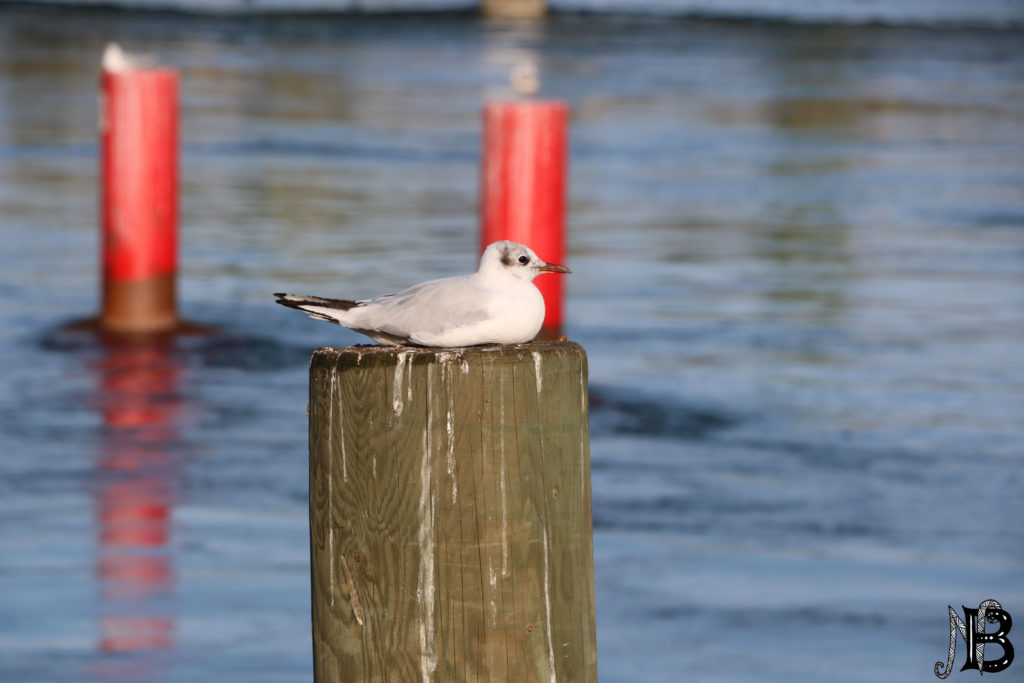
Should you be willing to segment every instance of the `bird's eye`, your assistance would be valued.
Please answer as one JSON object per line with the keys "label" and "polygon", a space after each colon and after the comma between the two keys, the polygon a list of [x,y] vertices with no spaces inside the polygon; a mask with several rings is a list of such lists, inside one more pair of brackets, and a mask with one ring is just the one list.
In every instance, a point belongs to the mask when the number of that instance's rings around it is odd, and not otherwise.
{"label": "bird's eye", "polygon": [[529,261],[529,257],[525,255],[521,255],[518,260],[520,264],[526,265]]}

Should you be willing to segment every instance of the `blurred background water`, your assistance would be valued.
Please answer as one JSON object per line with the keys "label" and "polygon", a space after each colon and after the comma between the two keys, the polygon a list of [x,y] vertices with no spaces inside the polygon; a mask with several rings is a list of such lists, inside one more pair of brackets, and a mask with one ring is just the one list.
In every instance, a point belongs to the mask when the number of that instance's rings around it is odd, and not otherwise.
{"label": "blurred background water", "polygon": [[[297,681],[311,678],[307,516],[306,367],[313,348],[366,342],[365,338],[273,306],[269,292],[283,290],[362,297],[475,267],[481,102],[501,93],[511,64],[537,63],[548,95],[567,99],[572,109],[568,333],[590,355],[599,667],[605,681],[924,681],[948,647],[947,609],[995,597],[1013,614],[1024,613],[1024,43],[1020,3],[931,2],[934,17],[977,6],[973,20],[873,23],[873,3],[824,3],[864,11],[852,20],[823,25],[794,2],[743,20],[559,14],[540,23],[485,21],[469,16],[206,16],[0,7],[0,679],[12,681]],[[97,310],[97,70],[107,40],[159,56],[182,72],[182,313],[225,332],[150,348],[109,347],[59,329]],[[1019,661],[998,680],[1022,680]]]}

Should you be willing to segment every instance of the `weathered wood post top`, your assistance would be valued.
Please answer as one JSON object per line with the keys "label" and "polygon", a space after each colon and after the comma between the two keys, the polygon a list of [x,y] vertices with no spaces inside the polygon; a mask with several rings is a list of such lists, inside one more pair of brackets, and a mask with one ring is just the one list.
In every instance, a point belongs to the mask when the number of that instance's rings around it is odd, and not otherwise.
{"label": "weathered wood post top", "polygon": [[529,344],[448,349],[401,347],[322,348],[314,353],[310,370],[310,508],[314,669],[315,681],[593,681],[597,680],[586,354],[578,343],[534,342]]}

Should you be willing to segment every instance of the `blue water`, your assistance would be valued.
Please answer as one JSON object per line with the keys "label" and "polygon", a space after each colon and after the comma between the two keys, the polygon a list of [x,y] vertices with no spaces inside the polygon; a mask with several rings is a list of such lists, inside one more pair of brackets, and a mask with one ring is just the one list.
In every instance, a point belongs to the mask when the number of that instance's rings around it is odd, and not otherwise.
{"label": "blue water", "polygon": [[[567,99],[572,109],[570,243],[566,334],[589,352],[599,661],[604,681],[926,681],[948,646],[947,609],[995,598],[1014,616],[1024,615],[1024,38],[1021,29],[837,26],[563,15],[542,24],[489,23],[466,17],[204,18],[199,17],[0,9],[0,679],[12,681],[298,681],[311,677],[306,478],[306,367],[313,348],[365,342],[364,338],[276,307],[268,294],[281,289],[361,297],[474,267],[480,105],[501,90],[513,62],[537,63],[548,95]],[[155,348],[111,347],[61,328],[96,311],[96,66],[106,40],[158,54],[182,72],[182,313],[223,331]],[[1021,681],[1022,661],[997,678]]]}
{"label": "blue water", "polygon": [[[818,0],[809,3],[796,0],[547,0],[547,5],[552,13],[587,13],[677,18],[758,21],[779,21],[788,23],[858,25],[870,24],[924,26],[1020,27],[1024,22],[1024,5],[1018,0]],[[72,7],[93,6],[171,11],[183,11],[216,16],[245,16],[255,14],[333,13],[350,12],[377,14],[407,13],[476,12],[480,6],[479,0],[7,0],[21,4]]]}

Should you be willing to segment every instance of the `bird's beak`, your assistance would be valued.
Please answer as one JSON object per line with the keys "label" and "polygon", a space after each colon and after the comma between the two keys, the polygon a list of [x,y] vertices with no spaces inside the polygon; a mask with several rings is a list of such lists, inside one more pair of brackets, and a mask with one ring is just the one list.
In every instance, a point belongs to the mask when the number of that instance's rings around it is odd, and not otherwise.
{"label": "bird's beak", "polygon": [[538,269],[541,272],[558,273],[562,273],[567,274],[572,272],[569,268],[563,265],[551,263],[546,263]]}

